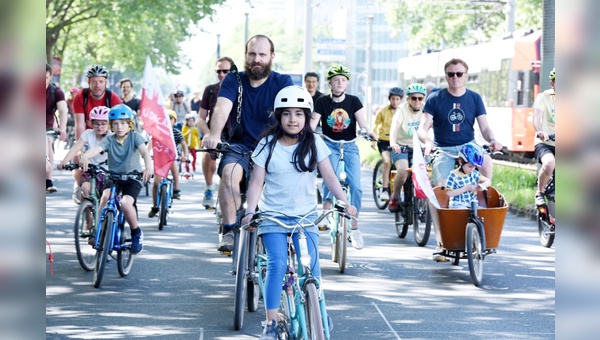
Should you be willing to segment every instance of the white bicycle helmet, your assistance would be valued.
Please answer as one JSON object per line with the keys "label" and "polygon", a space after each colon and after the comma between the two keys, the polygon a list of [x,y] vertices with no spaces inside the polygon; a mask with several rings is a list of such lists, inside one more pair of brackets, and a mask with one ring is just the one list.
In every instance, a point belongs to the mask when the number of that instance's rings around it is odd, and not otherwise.
{"label": "white bicycle helmet", "polygon": [[312,114],[314,107],[312,98],[310,94],[307,90],[302,87],[298,86],[288,86],[279,91],[275,99],[274,106],[275,110],[282,108],[298,108],[309,109]]}

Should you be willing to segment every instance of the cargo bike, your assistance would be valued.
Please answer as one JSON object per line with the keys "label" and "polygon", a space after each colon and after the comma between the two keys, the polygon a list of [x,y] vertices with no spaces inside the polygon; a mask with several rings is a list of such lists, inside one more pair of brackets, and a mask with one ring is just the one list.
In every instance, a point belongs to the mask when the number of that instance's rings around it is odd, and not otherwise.
{"label": "cargo bike", "polygon": [[488,255],[496,253],[499,243],[508,207],[503,196],[494,187],[489,187],[484,191],[478,193],[479,202],[473,202],[470,209],[448,209],[450,199],[444,187],[437,186],[433,190],[441,208],[437,208],[431,201],[428,202],[437,241],[440,245],[442,250],[435,253],[452,259],[452,265],[458,265],[461,259],[467,259],[471,278],[475,286],[480,286],[483,278],[483,260]]}

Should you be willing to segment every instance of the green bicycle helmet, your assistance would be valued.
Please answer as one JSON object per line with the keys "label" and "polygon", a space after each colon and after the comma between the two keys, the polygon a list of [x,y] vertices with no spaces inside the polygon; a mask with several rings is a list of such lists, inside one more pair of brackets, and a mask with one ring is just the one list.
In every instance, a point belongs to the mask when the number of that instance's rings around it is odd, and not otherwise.
{"label": "green bicycle helmet", "polygon": [[333,77],[338,75],[342,75],[346,77],[349,81],[350,79],[350,72],[348,68],[340,64],[339,65],[335,65],[330,68],[327,74],[327,80],[329,80]]}
{"label": "green bicycle helmet", "polygon": [[426,88],[421,84],[419,83],[413,83],[409,85],[408,86],[406,90],[407,95],[409,95],[415,93],[423,94],[425,97],[427,94]]}
{"label": "green bicycle helmet", "polygon": [[549,78],[551,81],[555,81],[555,74],[556,76],[555,68],[553,68],[551,72],[549,74]]}

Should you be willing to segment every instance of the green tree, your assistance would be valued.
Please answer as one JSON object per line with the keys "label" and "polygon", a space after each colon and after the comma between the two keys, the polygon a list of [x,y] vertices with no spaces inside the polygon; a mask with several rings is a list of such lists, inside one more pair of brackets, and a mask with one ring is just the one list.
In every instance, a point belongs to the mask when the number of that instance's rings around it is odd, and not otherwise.
{"label": "green tree", "polygon": [[[468,45],[484,41],[489,41],[491,37],[499,35],[506,31],[506,0],[485,0],[481,1],[461,0],[454,1],[444,0],[414,0],[410,1],[402,0],[380,0],[387,8],[387,20],[394,29],[396,35],[406,32],[412,50],[427,49],[441,49]],[[515,29],[541,28],[542,12],[542,0],[517,0],[515,11]]]}
{"label": "green tree", "polygon": [[167,1],[153,0],[138,1],[132,0],[109,1],[105,0],[46,0],[46,58],[48,62],[54,54],[62,57],[64,67],[74,69],[83,67],[93,63],[104,63],[108,68],[127,69],[139,72],[144,68],[146,54],[151,57],[155,66],[164,67],[167,71],[176,73],[182,64],[186,63],[179,54],[179,45],[189,34],[189,27],[206,17],[213,17],[215,7],[225,0],[171,0]]}

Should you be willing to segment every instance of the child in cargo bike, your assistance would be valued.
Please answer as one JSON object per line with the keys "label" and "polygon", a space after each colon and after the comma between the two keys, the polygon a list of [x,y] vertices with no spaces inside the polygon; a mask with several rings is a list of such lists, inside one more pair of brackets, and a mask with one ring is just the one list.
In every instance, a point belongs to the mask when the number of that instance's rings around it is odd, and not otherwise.
{"label": "child in cargo bike", "polygon": [[470,209],[471,202],[478,202],[477,191],[482,191],[491,185],[491,181],[482,175],[476,168],[480,168],[483,164],[483,153],[479,146],[471,143],[467,143],[459,150],[459,167],[451,171],[446,183],[446,188],[449,198],[450,196],[449,208]]}

